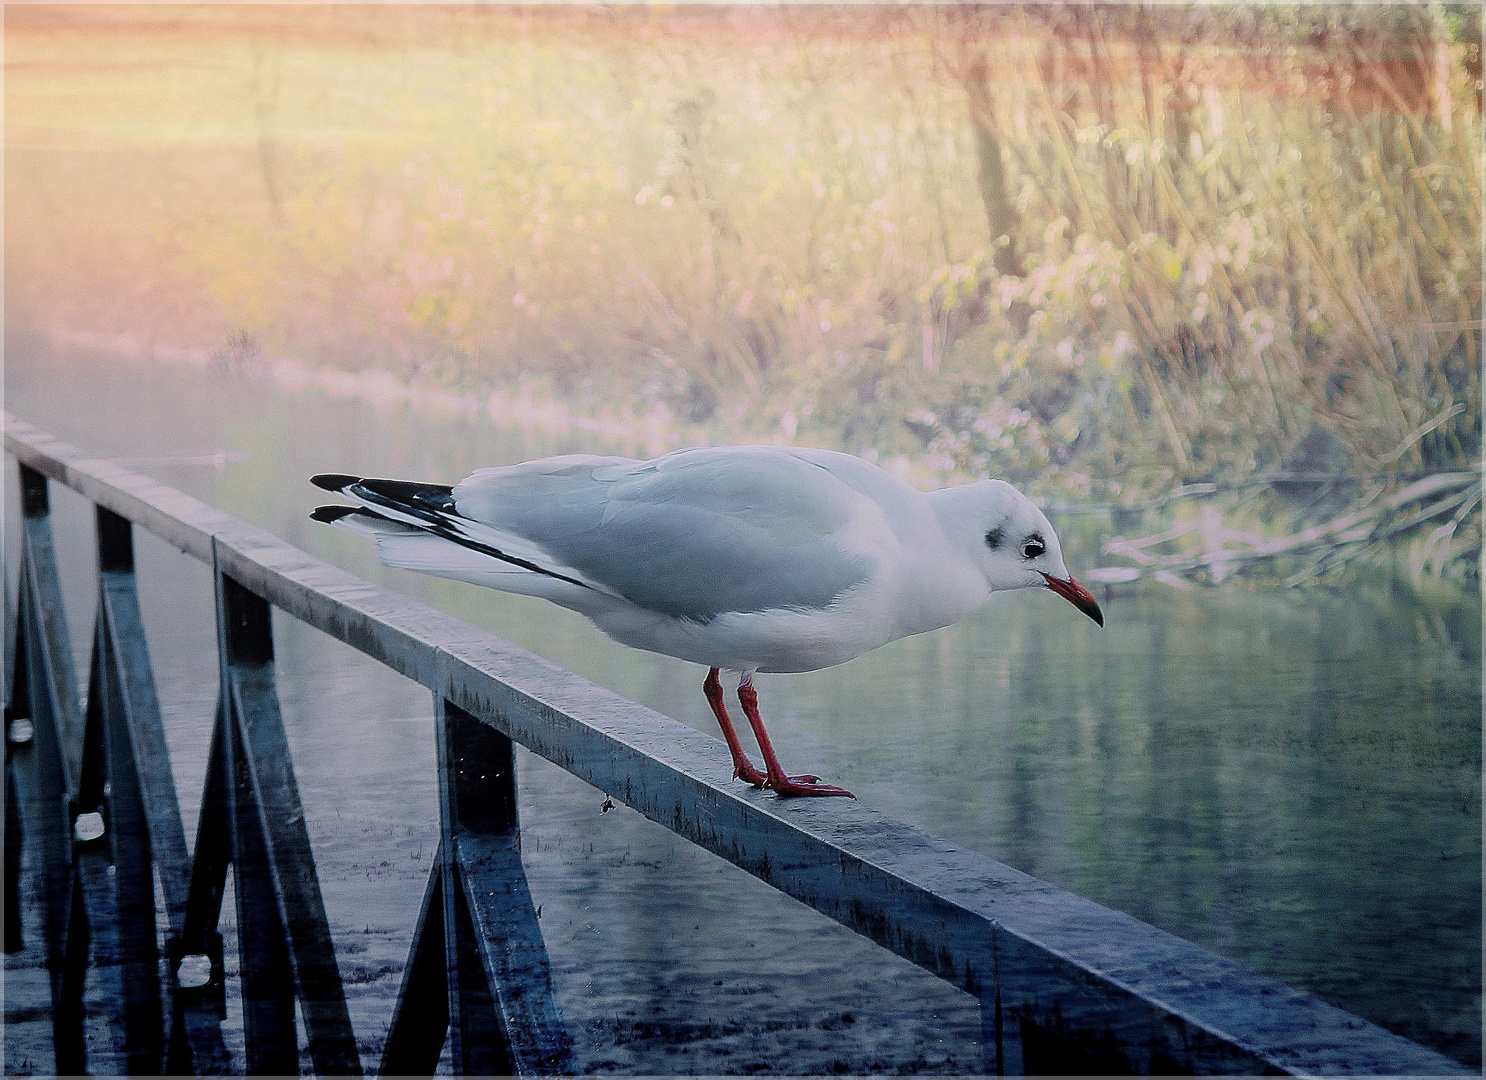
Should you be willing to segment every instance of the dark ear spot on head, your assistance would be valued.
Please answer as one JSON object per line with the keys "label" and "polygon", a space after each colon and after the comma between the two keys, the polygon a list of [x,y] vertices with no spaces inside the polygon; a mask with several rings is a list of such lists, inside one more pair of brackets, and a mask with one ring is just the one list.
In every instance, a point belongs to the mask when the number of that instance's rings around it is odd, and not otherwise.
{"label": "dark ear spot on head", "polygon": [[1003,532],[1002,527],[998,526],[988,531],[985,535],[985,541],[990,549],[995,550],[999,548],[1003,540]]}

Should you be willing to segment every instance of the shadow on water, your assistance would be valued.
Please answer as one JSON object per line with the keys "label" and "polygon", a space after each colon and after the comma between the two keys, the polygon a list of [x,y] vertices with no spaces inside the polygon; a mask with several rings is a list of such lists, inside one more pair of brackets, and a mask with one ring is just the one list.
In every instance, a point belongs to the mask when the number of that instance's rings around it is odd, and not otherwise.
{"label": "shadow on water", "polygon": [[[1377,585],[1340,593],[1148,592],[1114,597],[1103,632],[1048,595],[1005,595],[952,629],[904,641],[834,670],[759,679],[761,697],[785,762],[851,788],[869,805],[1226,954],[1473,1065],[1480,1064],[1481,892],[1480,605],[1428,608],[1405,591]],[[525,858],[583,1069],[625,1072],[739,1071],[757,1058],[798,1072],[977,1070],[979,1017],[972,1001],[652,826],[546,763],[522,756]],[[534,438],[496,429],[484,418],[436,419],[321,395],[291,396],[259,384],[96,357],[62,357],[19,342],[7,351],[7,408],[95,454],[114,455],[339,565],[489,628],[621,693],[715,735],[695,666],[616,647],[581,618],[535,601],[385,569],[356,540],[307,521],[320,496],[304,479],[326,469],[452,481],[477,466],[573,450],[615,451],[586,437]],[[280,619],[281,695],[331,915],[368,1064],[385,1027],[436,833],[430,704],[422,690],[288,619]],[[158,544],[141,579],[185,814],[193,821],[214,689],[207,579]],[[85,509],[77,506],[78,528],[60,542],[65,565],[89,565]],[[87,643],[91,598],[85,586],[69,596],[75,643]],[[217,468],[178,459],[220,449],[247,455]]]}

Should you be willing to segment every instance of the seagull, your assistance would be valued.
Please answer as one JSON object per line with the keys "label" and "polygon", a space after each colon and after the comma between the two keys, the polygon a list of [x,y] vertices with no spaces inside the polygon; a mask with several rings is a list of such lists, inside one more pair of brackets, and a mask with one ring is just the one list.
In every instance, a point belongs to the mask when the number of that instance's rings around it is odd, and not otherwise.
{"label": "seagull", "polygon": [[[376,539],[383,563],[514,593],[539,596],[585,615],[614,640],[709,667],[702,687],[731,753],[735,778],[783,796],[854,796],[811,775],[787,775],[760,718],[754,673],[801,672],[834,666],[902,637],[948,627],[984,603],[994,592],[1032,587],[1048,588],[1103,626],[1101,607],[1065,568],[1057,535],[1037,505],[1010,484],[993,478],[924,493],[873,464],[846,453],[801,447],[716,446],[678,450],[651,460],[571,454],[478,470],[455,486],[325,473],[310,480],[359,504],[317,507],[310,517]],[[726,708],[719,671],[741,672],[737,695],[764,758],[763,772],[750,763]]]}

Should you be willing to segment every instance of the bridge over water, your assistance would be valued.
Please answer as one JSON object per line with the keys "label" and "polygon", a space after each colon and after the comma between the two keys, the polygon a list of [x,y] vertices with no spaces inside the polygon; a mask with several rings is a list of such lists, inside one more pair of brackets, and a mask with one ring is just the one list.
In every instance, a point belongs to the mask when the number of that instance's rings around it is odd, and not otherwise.
{"label": "bridge over water", "polygon": [[[7,608],[6,947],[39,955],[46,979],[8,987],[7,1010],[31,986],[30,1013],[51,1026],[56,1072],[124,1072],[419,1073],[447,1064],[459,1073],[542,1075],[575,1068],[569,1017],[580,1008],[558,994],[522,852],[523,839],[544,829],[519,813],[516,746],[736,867],[944,981],[973,1009],[978,1060],[957,1060],[953,1071],[999,1074],[1226,1073],[1466,1075],[1456,1062],[1177,937],[845,800],[790,802],[734,784],[716,742],[461,621],[370,585],[218,510],[114,463],[94,459],[7,415],[6,448],[18,463],[23,518],[19,594]],[[357,954],[355,935],[332,929],[305,814],[318,762],[293,755],[275,678],[284,615],[322,632],[425,687],[432,697],[438,832],[420,907],[405,912],[410,942],[384,1037],[373,1046],[348,1005],[347,958]],[[181,813],[188,796],[173,768],[140,610],[135,536],[148,532],[209,571],[214,605],[218,692],[195,820]],[[51,495],[64,487],[93,503],[99,604],[83,685],[63,612],[63,577],[92,569],[58,565]],[[800,1072],[763,1042],[750,1070]],[[229,867],[231,882],[235,958],[223,945]],[[835,1036],[845,1044],[862,1040],[844,1016]],[[374,695],[358,706],[370,715],[381,705]]]}

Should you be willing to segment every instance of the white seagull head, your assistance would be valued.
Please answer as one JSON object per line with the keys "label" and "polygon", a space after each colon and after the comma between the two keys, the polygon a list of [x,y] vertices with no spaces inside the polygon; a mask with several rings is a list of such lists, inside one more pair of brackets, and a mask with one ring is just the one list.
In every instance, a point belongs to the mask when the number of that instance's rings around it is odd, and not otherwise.
{"label": "white seagull head", "polygon": [[1104,616],[1093,596],[1072,578],[1063,561],[1059,538],[1044,514],[1032,500],[1005,481],[992,479],[930,492],[945,535],[965,553],[982,573],[990,592],[1043,586],[1066,598],[1102,627]]}

